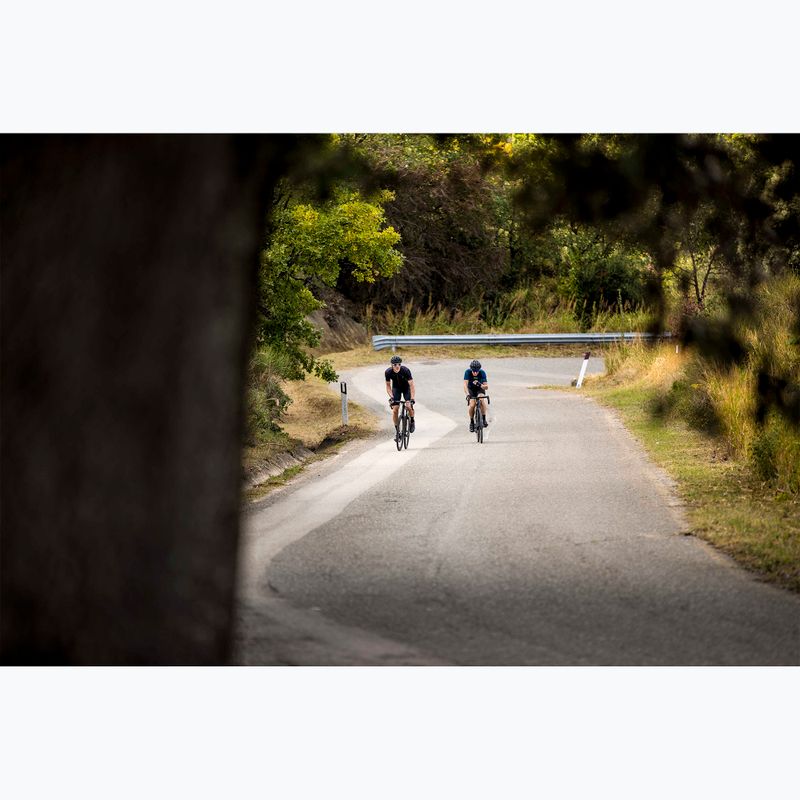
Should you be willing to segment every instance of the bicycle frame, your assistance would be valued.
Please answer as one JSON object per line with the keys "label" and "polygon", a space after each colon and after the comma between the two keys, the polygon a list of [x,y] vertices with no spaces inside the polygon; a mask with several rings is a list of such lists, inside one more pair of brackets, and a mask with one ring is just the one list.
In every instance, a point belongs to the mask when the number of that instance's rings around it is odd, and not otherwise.
{"label": "bicycle frame", "polygon": [[483,415],[480,401],[486,399],[487,405],[490,404],[490,399],[488,395],[480,394],[475,397],[475,410],[473,418],[476,437],[478,443],[483,443],[484,439],[484,432]]}
{"label": "bicycle frame", "polygon": [[409,438],[410,438],[408,410],[406,404],[407,402],[413,404],[414,400],[402,400],[400,401],[391,401],[389,406],[393,408],[396,405],[401,405],[400,412],[398,419],[398,426],[396,430],[395,439],[396,446],[398,451],[408,448]]}

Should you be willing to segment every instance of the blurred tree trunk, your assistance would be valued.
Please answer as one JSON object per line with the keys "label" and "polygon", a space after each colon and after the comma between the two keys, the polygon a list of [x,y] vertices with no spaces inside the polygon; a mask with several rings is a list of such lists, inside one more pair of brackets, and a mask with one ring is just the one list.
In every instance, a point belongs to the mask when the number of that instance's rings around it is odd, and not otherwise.
{"label": "blurred tree trunk", "polygon": [[156,136],[5,136],[2,141],[1,235],[2,281],[2,502],[0,656],[5,664],[225,664],[230,643],[238,531],[243,381],[258,260],[272,188],[296,140],[285,137],[160,135]]}

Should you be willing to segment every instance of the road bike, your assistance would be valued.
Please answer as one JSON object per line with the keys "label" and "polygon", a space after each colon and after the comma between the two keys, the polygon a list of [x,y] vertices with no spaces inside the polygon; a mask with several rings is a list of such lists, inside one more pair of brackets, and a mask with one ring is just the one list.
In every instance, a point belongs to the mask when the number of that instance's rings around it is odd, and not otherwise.
{"label": "road bike", "polygon": [[407,450],[410,436],[409,423],[410,419],[406,405],[407,402],[414,406],[415,400],[403,401],[398,401],[390,400],[390,407],[397,405],[401,405],[395,436],[395,441],[398,452],[405,448]]}
{"label": "road bike", "polygon": [[485,398],[487,405],[490,404],[490,399],[488,395],[480,394],[476,396],[474,420],[474,425],[476,437],[478,443],[483,443],[484,439],[484,428],[483,415],[481,411],[481,400]]}

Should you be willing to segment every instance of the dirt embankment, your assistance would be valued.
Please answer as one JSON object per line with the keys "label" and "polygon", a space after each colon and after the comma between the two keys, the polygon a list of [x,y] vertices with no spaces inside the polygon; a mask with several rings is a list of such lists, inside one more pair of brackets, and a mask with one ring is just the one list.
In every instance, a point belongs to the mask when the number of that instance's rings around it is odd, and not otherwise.
{"label": "dirt embankment", "polygon": [[320,298],[326,303],[325,307],[316,311],[310,315],[309,319],[322,334],[320,345],[314,350],[314,355],[323,355],[327,353],[344,351],[369,344],[371,340],[365,326],[356,320],[357,312],[353,304],[337,292],[327,288],[320,293]]}

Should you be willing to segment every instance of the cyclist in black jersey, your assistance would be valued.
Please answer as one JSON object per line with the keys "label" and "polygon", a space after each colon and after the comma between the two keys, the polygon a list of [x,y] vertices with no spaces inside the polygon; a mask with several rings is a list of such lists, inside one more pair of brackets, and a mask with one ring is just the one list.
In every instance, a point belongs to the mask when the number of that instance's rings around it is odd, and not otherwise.
{"label": "cyclist in black jersey", "polygon": [[[488,379],[485,371],[482,369],[481,364],[478,360],[473,360],[465,371],[464,376],[464,390],[468,404],[468,412],[470,420],[469,427],[470,432],[474,432],[475,428],[474,417],[478,395],[485,395],[488,389]],[[482,414],[484,427],[488,427],[488,422],[486,418],[486,413],[487,409],[485,399],[480,399],[480,413]]]}
{"label": "cyclist in black jersey", "polygon": [[[386,390],[391,402],[399,402],[402,395],[407,407],[410,420],[409,432],[413,433],[415,429],[414,408],[413,404],[407,401],[415,400],[415,388],[412,374],[408,367],[402,365],[402,360],[400,356],[394,355],[391,359],[391,365],[385,371]],[[398,427],[398,421],[399,405],[392,405],[393,420],[396,430]]]}

